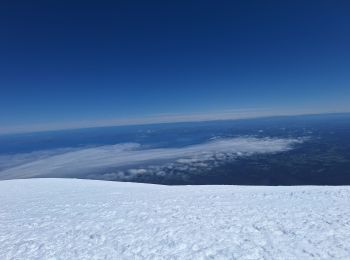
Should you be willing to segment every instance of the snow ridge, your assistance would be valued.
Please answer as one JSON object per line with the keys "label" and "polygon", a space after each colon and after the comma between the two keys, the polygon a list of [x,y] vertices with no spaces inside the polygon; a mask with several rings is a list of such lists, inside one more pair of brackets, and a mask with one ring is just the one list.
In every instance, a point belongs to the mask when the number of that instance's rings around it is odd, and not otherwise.
{"label": "snow ridge", "polygon": [[0,181],[0,259],[186,259],[350,259],[350,187],[316,187],[312,186],[294,187],[205,186],[167,186],[68,179],[30,179],[22,180]]}

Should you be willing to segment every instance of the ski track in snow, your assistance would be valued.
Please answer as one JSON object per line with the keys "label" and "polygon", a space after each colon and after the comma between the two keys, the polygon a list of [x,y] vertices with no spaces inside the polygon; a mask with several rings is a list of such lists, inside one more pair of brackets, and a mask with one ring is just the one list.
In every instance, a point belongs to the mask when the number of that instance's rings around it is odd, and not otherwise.
{"label": "ski track in snow", "polygon": [[350,259],[350,187],[320,187],[310,186],[288,187],[212,186],[167,186],[68,179],[30,179],[5,181],[0,181],[0,259],[163,259],[345,259]]}

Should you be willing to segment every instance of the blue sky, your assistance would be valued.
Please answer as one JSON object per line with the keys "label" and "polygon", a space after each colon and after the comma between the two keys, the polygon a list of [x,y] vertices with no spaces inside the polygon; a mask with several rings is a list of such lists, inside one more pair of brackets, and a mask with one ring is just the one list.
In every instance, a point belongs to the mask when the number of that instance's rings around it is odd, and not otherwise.
{"label": "blue sky", "polygon": [[229,113],[249,116],[282,113],[335,112],[350,111],[350,4],[346,1],[134,1],[29,1],[22,3],[15,1],[5,1],[0,9],[0,91],[0,132],[23,131],[141,122],[174,121],[184,119],[212,119],[224,117]]}

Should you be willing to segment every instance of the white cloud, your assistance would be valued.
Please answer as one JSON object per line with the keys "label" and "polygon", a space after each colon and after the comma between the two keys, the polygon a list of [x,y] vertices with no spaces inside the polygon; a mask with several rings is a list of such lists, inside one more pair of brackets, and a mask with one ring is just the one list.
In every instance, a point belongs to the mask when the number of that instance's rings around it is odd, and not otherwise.
{"label": "white cloud", "polygon": [[59,149],[48,150],[29,152],[31,153],[10,154],[4,155],[0,155],[0,171],[9,168],[13,167],[27,163],[38,160],[47,158],[56,155],[63,154],[69,152],[78,150],[79,149],[67,148],[61,148]]}
{"label": "white cloud", "polygon": [[[9,168],[0,172],[0,178],[4,179],[13,178],[21,178],[45,176],[75,176],[84,175],[113,168],[152,164],[166,164],[170,167],[174,167],[175,164],[182,165],[185,170],[186,168],[206,167],[205,161],[211,161],[224,160],[241,156],[246,156],[257,153],[272,153],[285,151],[291,149],[294,144],[302,142],[301,139],[266,138],[241,137],[240,138],[220,139],[216,139],[205,143],[178,148],[144,148],[140,144],[132,143],[128,143],[88,148],[56,154],[51,151],[46,155],[42,155],[30,162],[24,160],[24,164]],[[144,174],[148,170],[133,168],[127,173],[134,174]],[[13,160],[18,162],[18,158],[14,157]],[[24,155],[17,155],[23,157],[27,157]],[[120,172],[119,175],[124,174]]]}
{"label": "white cloud", "polygon": [[131,174],[142,174],[147,173],[147,170],[145,169],[130,169],[127,171]]}

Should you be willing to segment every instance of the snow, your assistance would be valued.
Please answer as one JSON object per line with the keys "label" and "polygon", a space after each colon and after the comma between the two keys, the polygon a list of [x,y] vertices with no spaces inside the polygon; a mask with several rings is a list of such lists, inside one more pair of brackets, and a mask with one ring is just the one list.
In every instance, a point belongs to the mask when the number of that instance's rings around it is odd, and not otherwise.
{"label": "snow", "polygon": [[21,180],[0,181],[0,259],[178,259],[350,259],[350,187],[317,187],[313,186],[283,187],[227,186],[169,186],[68,179],[29,179]]}

